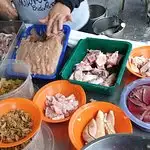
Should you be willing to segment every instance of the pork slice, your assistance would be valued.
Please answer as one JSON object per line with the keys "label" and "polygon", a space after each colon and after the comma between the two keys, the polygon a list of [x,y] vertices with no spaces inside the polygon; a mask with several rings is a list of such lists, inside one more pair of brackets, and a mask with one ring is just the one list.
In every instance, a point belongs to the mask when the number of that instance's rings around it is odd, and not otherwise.
{"label": "pork slice", "polygon": [[144,122],[146,122],[150,123],[150,110],[148,110],[144,116],[143,119]]}
{"label": "pork slice", "polygon": [[97,66],[104,66],[106,63],[107,58],[106,55],[101,52],[102,53],[100,53],[97,55],[96,56],[97,60],[96,58],[96,61]]}
{"label": "pork slice", "polygon": [[56,100],[54,96],[46,96],[45,106],[46,105],[47,106],[51,106],[52,105],[52,101],[55,100]]}
{"label": "pork slice", "polygon": [[145,73],[149,70],[150,66],[150,61],[148,61],[140,70],[141,74],[144,75],[145,75]]}
{"label": "pork slice", "polygon": [[96,54],[94,53],[88,53],[83,60],[83,62],[91,64],[95,62],[96,60]]}
{"label": "pork slice", "polygon": [[127,105],[130,112],[135,115],[139,115],[140,116],[146,109],[142,107],[138,106],[133,103],[128,99],[127,101]]}
{"label": "pork slice", "polygon": [[52,108],[51,109],[58,115],[59,115],[63,114],[62,109],[61,107],[58,107],[54,105],[50,107]]}
{"label": "pork slice", "polygon": [[46,107],[45,112],[45,116],[52,119],[53,118],[57,117],[59,115],[55,113],[50,107]]}
{"label": "pork slice", "polygon": [[130,92],[129,97],[133,98],[137,98],[139,101],[143,102],[143,92],[144,90],[142,86],[140,86],[134,89],[134,90]]}
{"label": "pork slice", "polygon": [[108,86],[108,87],[113,85],[116,79],[116,75],[117,74],[113,73],[109,76],[108,75],[108,79],[107,77],[103,84],[104,86]]}
{"label": "pork slice", "polygon": [[143,91],[143,101],[146,105],[150,105],[150,86],[148,86],[144,88]]}
{"label": "pork slice", "polygon": [[84,75],[83,78],[84,83],[85,82],[89,82],[89,81],[97,79],[99,77],[96,75]]}
{"label": "pork slice", "polygon": [[83,81],[83,77],[84,79],[83,74],[81,70],[75,70],[74,75],[74,79],[78,81]]}
{"label": "pork slice", "polygon": [[62,103],[58,101],[55,99],[52,101],[52,105],[58,107],[56,108],[62,109]]}
{"label": "pork slice", "polygon": [[113,53],[112,54],[109,58],[108,56],[107,62],[107,66],[111,66],[109,65],[114,66],[118,64],[118,54],[119,56],[118,51],[117,51]]}
{"label": "pork slice", "polygon": [[135,105],[141,107],[145,109],[146,108],[146,104],[140,101],[139,99],[135,98],[128,97],[128,100],[131,102]]}

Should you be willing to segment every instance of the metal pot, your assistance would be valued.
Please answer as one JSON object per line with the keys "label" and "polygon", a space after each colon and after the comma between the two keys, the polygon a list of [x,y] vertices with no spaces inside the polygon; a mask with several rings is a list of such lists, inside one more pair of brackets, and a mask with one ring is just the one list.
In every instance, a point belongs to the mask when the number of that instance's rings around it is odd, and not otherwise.
{"label": "metal pot", "polygon": [[116,38],[121,38],[123,36],[123,32],[126,25],[123,21],[116,16],[112,16],[114,17],[108,17],[96,20],[93,24],[92,26],[94,33],[98,34],[98,35],[100,34],[105,35],[109,37]]}
{"label": "metal pot", "polygon": [[90,6],[89,4],[90,14],[90,20],[94,22],[95,21],[102,18],[106,17],[106,8],[100,5],[95,4],[91,4]]}

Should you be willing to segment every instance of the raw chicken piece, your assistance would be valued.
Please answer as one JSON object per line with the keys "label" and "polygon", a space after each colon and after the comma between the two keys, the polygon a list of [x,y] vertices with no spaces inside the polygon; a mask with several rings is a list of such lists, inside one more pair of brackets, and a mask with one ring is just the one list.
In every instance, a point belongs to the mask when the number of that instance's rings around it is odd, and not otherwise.
{"label": "raw chicken piece", "polygon": [[96,139],[97,125],[95,119],[92,119],[86,126],[83,131],[82,136],[85,142],[89,143],[90,142]]}
{"label": "raw chicken piece", "polygon": [[99,66],[104,66],[106,63],[107,58],[106,55],[101,52],[101,54],[100,52],[97,56],[96,54],[97,59],[96,60],[96,64]]}
{"label": "raw chicken piece", "polygon": [[103,85],[105,86],[109,86],[108,87],[113,85],[116,79],[116,74],[114,73],[110,75],[105,81]]}
{"label": "raw chicken piece", "polygon": [[66,97],[63,95],[59,93],[54,96],[46,96],[46,100],[45,104],[46,104],[45,112],[45,116],[54,120],[65,119],[63,118],[70,116],[68,115],[74,111],[74,110],[78,108],[79,103],[78,102],[73,94],[67,97]]}
{"label": "raw chicken piece", "polygon": [[99,110],[97,114],[96,119],[97,129],[96,138],[101,138],[99,137],[105,136],[105,131],[104,118],[104,113],[103,112]]}
{"label": "raw chicken piece", "polygon": [[[115,134],[116,133],[114,127],[115,122],[114,119],[114,115],[113,111],[111,111],[107,114],[106,112],[105,115],[104,121],[105,125],[105,129],[108,135],[109,134]],[[109,118],[108,116],[109,113]]]}

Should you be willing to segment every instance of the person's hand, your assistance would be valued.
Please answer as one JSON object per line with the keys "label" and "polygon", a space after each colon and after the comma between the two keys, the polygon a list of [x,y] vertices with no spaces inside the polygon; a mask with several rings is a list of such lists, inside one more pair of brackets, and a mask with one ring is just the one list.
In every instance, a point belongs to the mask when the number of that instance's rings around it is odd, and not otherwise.
{"label": "person's hand", "polygon": [[18,16],[17,12],[15,8],[13,8],[11,1],[12,0],[0,0],[0,14],[3,16],[7,17],[9,19],[14,19]]}
{"label": "person's hand", "polygon": [[50,12],[48,16],[43,19],[40,20],[41,23],[46,24],[47,24],[47,36],[50,36],[51,33],[57,34],[61,29],[62,31],[63,25],[64,23],[68,21],[72,21],[71,17],[71,13],[70,8],[69,8],[66,6],[60,3],[56,3],[55,5]]}

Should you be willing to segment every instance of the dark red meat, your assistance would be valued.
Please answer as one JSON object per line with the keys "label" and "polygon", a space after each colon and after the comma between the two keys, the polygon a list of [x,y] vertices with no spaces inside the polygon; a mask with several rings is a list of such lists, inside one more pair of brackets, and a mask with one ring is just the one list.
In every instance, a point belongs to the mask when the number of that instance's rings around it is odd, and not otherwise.
{"label": "dark red meat", "polygon": [[141,120],[145,122],[150,122],[150,86],[148,85],[141,85],[143,86],[139,86],[132,90],[128,96],[127,104],[128,106],[129,111],[136,117]]}

